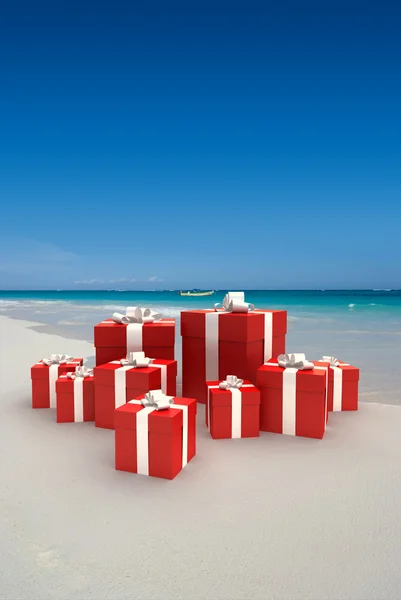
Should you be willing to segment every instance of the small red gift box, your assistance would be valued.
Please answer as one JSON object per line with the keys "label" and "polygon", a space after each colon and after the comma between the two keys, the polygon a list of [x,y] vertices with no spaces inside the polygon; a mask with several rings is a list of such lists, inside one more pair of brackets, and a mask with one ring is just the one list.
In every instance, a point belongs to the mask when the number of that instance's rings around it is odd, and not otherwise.
{"label": "small red gift box", "polygon": [[56,409],[57,423],[94,421],[95,414],[94,391],[94,382],[93,371],[84,367],[78,367],[74,373],[70,372],[60,376],[56,382],[56,400],[57,404]]}
{"label": "small red gift box", "polygon": [[56,392],[55,383],[59,376],[65,373],[75,371],[77,366],[82,366],[83,362],[83,358],[73,358],[72,356],[53,354],[49,358],[43,359],[31,368],[32,390],[32,408],[45,408],[56,407]]}
{"label": "small red gift box", "polygon": [[96,366],[124,358],[130,352],[143,351],[149,356],[169,360],[174,360],[175,329],[175,319],[164,319],[156,312],[138,307],[128,307],[126,316],[115,312],[112,319],[108,319],[96,325],[94,329],[94,342],[96,353]]}
{"label": "small red gift box", "polygon": [[[162,389],[163,393],[174,396],[176,392],[177,362],[173,360],[156,359],[152,360],[145,357],[143,352],[139,353],[130,353],[126,359],[117,360],[94,368],[95,386],[95,427],[114,429],[114,410],[129,401],[153,389]],[[148,366],[139,366],[148,362]]]}
{"label": "small red gift box", "polygon": [[[260,421],[260,429],[263,431],[321,439],[324,435],[327,418],[327,398],[326,394],[327,372],[326,368],[319,368],[305,360],[305,355],[284,355],[275,360],[269,361],[258,369],[257,387],[261,390]],[[289,366],[279,366],[278,361]]]}
{"label": "small red gift box", "polygon": [[173,479],[194,456],[196,452],[196,400],[185,398],[173,398],[165,396],[160,390],[155,390],[149,393],[129,402],[115,410],[115,468],[119,470],[168,479]]}
{"label": "small red gift box", "polygon": [[226,380],[222,382],[214,381],[206,383],[208,396],[205,413],[206,423],[210,431],[212,438],[217,439],[259,437],[260,411],[260,391],[249,381],[243,381],[234,376],[227,376]]}
{"label": "small red gift box", "polygon": [[317,366],[324,367],[328,370],[328,411],[349,411],[358,410],[358,397],[359,369],[330,356],[324,356],[321,360],[312,362]]}
{"label": "small red gift box", "polygon": [[206,310],[185,311],[181,313],[183,395],[196,398],[200,403],[205,403],[207,395],[205,381],[224,380],[228,374],[235,372],[237,376],[256,384],[256,372],[261,365],[272,357],[285,351],[285,339],[287,323],[287,311],[254,310],[250,312],[229,312],[229,305],[224,311]]}

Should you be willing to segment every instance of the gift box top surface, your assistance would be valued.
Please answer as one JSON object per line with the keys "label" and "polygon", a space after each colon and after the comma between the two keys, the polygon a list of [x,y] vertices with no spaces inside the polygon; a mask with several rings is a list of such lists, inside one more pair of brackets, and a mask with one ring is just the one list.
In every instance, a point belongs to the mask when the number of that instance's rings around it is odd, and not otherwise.
{"label": "gift box top surface", "polygon": [[[353,366],[343,362],[344,361],[338,361],[341,364],[337,365],[343,372],[343,380],[350,381],[358,381],[360,375],[359,368]],[[320,361],[312,361],[316,366],[320,366],[329,367],[331,366],[329,362],[318,360]]]}
{"label": "gift box top surface", "polygon": [[287,328],[287,311],[277,310],[256,310],[252,312],[244,313],[217,312],[212,309],[210,310],[201,310],[185,311],[181,312],[181,335],[185,337],[205,338],[206,332],[206,315],[211,314],[217,315],[219,332],[219,339],[223,341],[246,342],[250,342],[260,340],[264,338],[264,314],[271,314],[273,329],[273,335],[278,336],[285,335]]}
{"label": "gift box top surface", "polygon": [[[218,387],[220,382],[218,381],[208,381],[206,384],[209,389],[210,399],[210,403],[214,406],[231,406],[232,402],[232,395],[230,389],[223,389]],[[260,404],[260,392],[250,381],[244,380],[242,387],[238,388],[241,392],[242,405],[249,405]],[[246,385],[250,387],[243,387]]]}
{"label": "gift box top surface", "polygon": [[[56,392],[60,392],[65,391],[63,392],[73,391],[75,378],[70,378],[65,375],[61,375],[56,381]],[[89,375],[84,378],[80,378],[84,384],[89,383],[94,383],[94,375]]]}
{"label": "gift box top surface", "polygon": [[[148,423],[149,431],[154,433],[172,435],[178,433],[183,425],[183,413],[182,409],[174,408],[174,404],[188,407],[188,414],[196,414],[196,400],[194,399],[175,397],[173,407],[163,410],[155,410],[150,413],[148,419]],[[144,408],[142,404],[137,404],[130,401],[114,411],[114,419],[115,429],[122,428],[136,430],[136,414]],[[142,394],[135,399],[139,401],[146,396]]]}
{"label": "gift box top surface", "polygon": [[[32,366],[31,371],[31,379],[47,379],[49,376],[48,369],[49,371],[49,366],[43,363],[38,361],[38,363]],[[77,366],[82,366],[84,358],[73,358],[71,361],[64,363],[59,364],[58,366],[74,371]]]}
{"label": "gift box top surface", "polygon": [[[168,373],[175,378],[177,374],[177,361],[161,359],[155,359],[153,363],[148,367],[136,367],[132,366],[126,370],[126,383],[129,388],[132,381],[132,387],[141,387],[141,381],[143,381],[144,388],[150,377],[160,375],[161,369],[157,365],[168,367]],[[125,366],[119,361],[112,361],[103,365],[95,366],[94,371],[95,380],[97,385],[114,385],[114,374],[116,370]]]}
{"label": "gift box top surface", "polygon": [[[326,388],[327,372],[326,368],[313,368],[315,369],[301,370],[297,370],[296,379],[297,390],[301,391],[318,392],[322,391]],[[265,363],[257,370],[257,387],[282,388],[283,380],[283,373],[286,369],[282,367],[278,366],[277,359],[273,359]]]}
{"label": "gift box top surface", "polygon": [[[127,324],[117,323],[111,319],[107,319],[94,326],[94,343],[95,347],[125,346],[126,341],[126,332]],[[175,319],[162,318],[161,320],[142,324],[147,345],[152,346],[165,346],[174,345],[175,337]]]}

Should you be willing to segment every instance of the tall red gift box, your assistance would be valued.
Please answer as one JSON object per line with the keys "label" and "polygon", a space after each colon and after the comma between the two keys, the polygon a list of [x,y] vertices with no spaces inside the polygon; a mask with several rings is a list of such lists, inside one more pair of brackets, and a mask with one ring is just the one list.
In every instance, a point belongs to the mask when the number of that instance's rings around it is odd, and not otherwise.
{"label": "tall red gift box", "polygon": [[287,325],[287,312],[280,310],[256,310],[249,312],[239,312],[208,310],[194,310],[181,313],[183,396],[194,397],[201,403],[206,403],[206,381],[222,381],[229,373],[236,373],[238,377],[249,380],[256,385],[256,371],[266,360],[285,351],[285,340]]}
{"label": "tall red gift box", "polygon": [[74,373],[70,372],[60,376],[56,382],[56,409],[57,423],[76,422],[85,422],[94,421],[95,412],[94,395],[94,378],[92,369],[88,369],[85,367],[78,367]]}
{"label": "tall red gift box", "polygon": [[329,356],[324,356],[320,361],[313,361],[315,365],[325,367],[328,371],[328,411],[351,411],[358,410],[358,396],[359,374],[359,369],[349,364],[338,360],[337,358]]}
{"label": "tall red gift box", "polygon": [[[282,357],[268,361],[258,369],[257,385],[261,393],[260,418],[260,427],[261,431],[321,439],[325,433],[327,417],[327,398],[326,394],[327,372],[326,368],[319,368],[305,360],[305,355],[285,355],[286,359]],[[288,365],[287,367],[279,366],[278,361]]]}
{"label": "tall red gift box", "polygon": [[124,358],[129,352],[144,351],[148,357],[174,360],[175,330],[175,319],[163,319],[161,315],[151,310],[138,307],[128,307],[125,315],[114,313],[113,317],[96,325],[94,329],[94,341],[96,356],[96,366]]}
{"label": "tall red gift box", "polygon": [[259,437],[260,411],[260,391],[249,381],[239,379],[235,376],[227,376],[227,380],[221,382],[215,381],[206,383],[207,389],[207,401],[205,413],[205,421],[213,439]]}
{"label": "tall red gift box", "polygon": [[32,366],[31,370],[32,388],[32,408],[45,408],[56,407],[56,389],[55,384],[59,376],[65,373],[75,371],[76,367],[83,365],[83,358],[76,358],[66,355],[53,354],[48,358],[44,359]]}
{"label": "tall red gift box", "polygon": [[[114,429],[114,417],[115,409],[123,405],[128,401],[141,395],[153,389],[160,389],[168,395],[174,396],[176,392],[177,362],[173,360],[166,360],[160,359],[151,361],[147,367],[139,367],[135,365],[135,357],[130,363],[127,359],[117,360],[94,368],[95,388],[95,427]],[[142,353],[130,353],[134,357]]]}
{"label": "tall red gift box", "polygon": [[[173,479],[186,465],[194,456],[196,452],[196,399],[166,397],[161,393],[162,401],[160,402],[160,390],[149,393],[129,402],[115,410],[115,468],[119,470],[168,479]],[[163,403],[163,396],[167,403]]]}

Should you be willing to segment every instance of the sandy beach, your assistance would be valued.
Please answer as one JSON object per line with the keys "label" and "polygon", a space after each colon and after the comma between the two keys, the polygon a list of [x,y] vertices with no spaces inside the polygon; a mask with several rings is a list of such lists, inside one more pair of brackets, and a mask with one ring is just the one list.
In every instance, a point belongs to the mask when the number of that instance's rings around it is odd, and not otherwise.
{"label": "sandy beach", "polygon": [[31,410],[30,366],[51,352],[63,352],[79,356],[94,356],[91,343],[36,332],[37,323],[0,317],[1,464],[0,469],[0,597],[6,600],[107,599],[280,600],[388,600],[401,598],[401,529],[400,508],[401,486],[401,406],[361,402],[359,412],[331,414],[327,434],[321,441],[262,433],[260,439],[212,441],[204,425],[203,407],[199,407],[197,456],[172,482],[114,471],[114,437],[111,431],[96,429],[91,423],[56,425],[54,410]]}

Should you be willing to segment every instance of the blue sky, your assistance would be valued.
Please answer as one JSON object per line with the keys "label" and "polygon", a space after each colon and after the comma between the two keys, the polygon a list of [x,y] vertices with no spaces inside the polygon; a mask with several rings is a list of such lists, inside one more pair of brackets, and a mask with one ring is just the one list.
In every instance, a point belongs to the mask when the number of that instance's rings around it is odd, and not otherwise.
{"label": "blue sky", "polygon": [[0,289],[29,289],[125,287],[135,289],[187,287],[304,288],[401,287],[401,116],[401,4],[394,2],[184,2],[38,2],[3,5],[0,23],[0,198],[2,205],[0,224]]}

